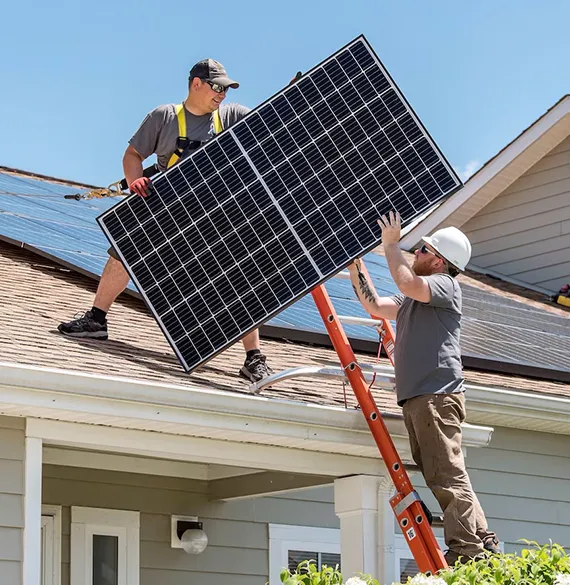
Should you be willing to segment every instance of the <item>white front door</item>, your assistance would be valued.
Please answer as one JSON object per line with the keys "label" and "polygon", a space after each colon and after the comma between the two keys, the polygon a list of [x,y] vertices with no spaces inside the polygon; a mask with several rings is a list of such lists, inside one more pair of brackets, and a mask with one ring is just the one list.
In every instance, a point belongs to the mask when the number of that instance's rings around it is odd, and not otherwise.
{"label": "white front door", "polygon": [[54,553],[55,529],[54,516],[42,515],[41,530],[41,585],[56,585],[55,580]]}

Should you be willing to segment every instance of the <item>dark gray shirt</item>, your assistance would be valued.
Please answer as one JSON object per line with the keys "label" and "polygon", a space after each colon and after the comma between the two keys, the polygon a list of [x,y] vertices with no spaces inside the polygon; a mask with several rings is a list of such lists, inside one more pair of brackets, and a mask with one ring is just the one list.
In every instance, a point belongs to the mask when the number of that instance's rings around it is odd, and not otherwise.
{"label": "dark gray shirt", "polygon": [[[157,154],[159,168],[164,171],[172,154],[176,149],[176,145],[179,134],[178,121],[175,109],[176,104],[168,104],[157,107],[147,115],[128,143],[145,159],[152,154]],[[185,109],[187,137],[192,141],[208,142],[214,135],[213,114],[198,116],[191,113]],[[244,117],[251,109],[239,104],[222,104],[219,109],[223,129],[227,128]],[[182,158],[191,154],[192,150],[187,150]]]}
{"label": "dark gray shirt", "polygon": [[396,320],[397,328],[395,350],[395,372],[397,400],[400,405],[407,400],[420,395],[429,394],[463,392],[463,381],[460,345],[460,324],[462,308],[462,296],[460,286],[456,279],[447,274],[436,274],[425,277],[431,292],[431,299],[429,303],[422,303],[399,294],[392,297],[399,306]]}

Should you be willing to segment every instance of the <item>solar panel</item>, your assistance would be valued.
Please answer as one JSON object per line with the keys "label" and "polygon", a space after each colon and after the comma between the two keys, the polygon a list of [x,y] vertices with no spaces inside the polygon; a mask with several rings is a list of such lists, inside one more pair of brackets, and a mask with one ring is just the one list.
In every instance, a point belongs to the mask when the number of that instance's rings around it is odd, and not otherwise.
{"label": "solar panel", "polygon": [[[108,242],[96,222],[96,217],[114,205],[117,201],[107,198],[85,200],[65,199],[66,196],[74,195],[86,189],[6,172],[0,172],[0,239],[26,248],[90,276],[99,276],[108,258],[106,251]],[[131,282],[128,287],[135,289]]]}
{"label": "solar panel", "polygon": [[132,196],[97,219],[117,251],[185,369],[189,372],[273,316],[378,243],[381,236],[376,219],[393,208],[408,222],[461,186],[459,181],[364,38],[358,38],[180,163],[153,181],[154,194],[145,199]]}

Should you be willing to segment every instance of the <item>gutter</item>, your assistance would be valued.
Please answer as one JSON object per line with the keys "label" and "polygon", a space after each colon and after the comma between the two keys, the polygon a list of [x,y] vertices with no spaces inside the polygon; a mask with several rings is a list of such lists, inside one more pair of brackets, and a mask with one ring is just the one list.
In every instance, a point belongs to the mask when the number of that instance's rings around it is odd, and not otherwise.
{"label": "gutter", "polygon": [[[238,441],[297,446],[302,448],[369,456],[377,452],[365,420],[359,409],[348,410],[340,406],[317,405],[216,390],[191,388],[182,386],[7,363],[0,363],[0,413],[10,416],[21,416],[103,424],[197,436],[224,438]],[[475,425],[464,425],[464,446],[479,447],[489,445],[493,429]],[[408,449],[407,436],[402,416],[386,413],[383,418],[398,449]]]}

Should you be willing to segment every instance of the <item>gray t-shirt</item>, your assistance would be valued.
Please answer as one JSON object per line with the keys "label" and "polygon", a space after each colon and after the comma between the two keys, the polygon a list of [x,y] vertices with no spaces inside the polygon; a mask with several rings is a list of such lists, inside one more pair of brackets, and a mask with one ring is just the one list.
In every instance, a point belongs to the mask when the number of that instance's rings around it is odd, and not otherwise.
{"label": "gray t-shirt", "polygon": [[392,297],[399,306],[396,323],[397,327],[395,350],[395,372],[397,400],[400,405],[407,400],[420,395],[443,393],[455,393],[464,391],[460,345],[460,325],[462,306],[462,296],[460,286],[456,279],[447,274],[440,273],[424,277],[431,291],[431,299],[429,303],[422,303],[399,294]]}
{"label": "gray t-shirt", "polygon": [[[157,107],[147,115],[128,143],[145,159],[152,154],[157,154],[159,168],[163,171],[167,168],[168,161],[176,148],[179,134],[178,121],[174,104],[168,104]],[[191,113],[185,109],[187,137],[191,141],[207,142],[215,136],[213,120],[213,114],[198,116]],[[219,109],[222,126],[225,129],[241,119],[251,110],[239,104],[222,104]],[[187,150],[182,158],[191,154],[192,150]]]}

